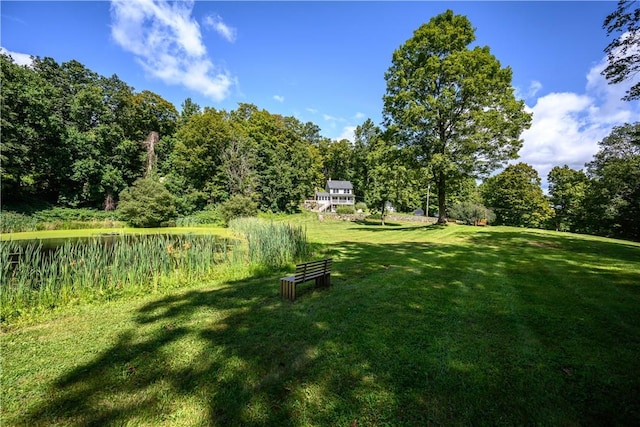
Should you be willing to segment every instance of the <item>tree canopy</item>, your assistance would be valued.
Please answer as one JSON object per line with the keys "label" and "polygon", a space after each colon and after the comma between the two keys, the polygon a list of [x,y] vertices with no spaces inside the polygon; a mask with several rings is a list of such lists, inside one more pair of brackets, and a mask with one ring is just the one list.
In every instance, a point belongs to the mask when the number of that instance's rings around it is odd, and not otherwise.
{"label": "tree canopy", "polygon": [[385,123],[397,136],[399,144],[407,150],[418,164],[430,169],[438,191],[438,203],[441,222],[446,219],[446,198],[450,184],[469,176],[484,176],[501,166],[508,160],[516,158],[523,141],[519,139],[522,131],[530,125],[531,115],[525,112],[523,101],[516,100],[511,82],[512,74],[510,67],[503,68],[487,47],[468,47],[475,39],[474,29],[467,18],[448,10],[417,29],[412,37],[393,53],[392,64],[385,75],[387,86],[383,112]]}
{"label": "tree canopy", "polygon": [[548,174],[549,193],[551,203],[555,212],[554,219],[555,229],[559,231],[570,231],[575,232],[584,230],[584,207],[586,191],[588,184],[588,179],[583,171],[574,170],[565,165],[563,167],[555,166]]}
{"label": "tree canopy", "polygon": [[495,211],[497,224],[538,228],[543,227],[550,218],[552,213],[549,203],[545,197],[540,186],[540,178],[536,170],[527,164],[521,162],[514,165],[510,165],[502,172],[485,180],[481,187],[481,192],[486,205]]}
{"label": "tree canopy", "polygon": [[610,135],[606,137],[599,143],[600,149],[592,161],[587,164],[587,174],[591,178],[585,202],[588,210],[590,228],[585,231],[640,240],[640,181],[640,121],[614,128]]}
{"label": "tree canopy", "polygon": [[[603,25],[609,36],[613,34],[617,37],[609,43],[605,49],[609,63],[602,73],[611,83],[616,84],[626,81],[636,75],[640,70],[640,10],[637,6],[637,0],[620,0],[615,11],[608,15],[605,19]],[[640,99],[640,81],[632,85],[623,99],[628,101]]]}

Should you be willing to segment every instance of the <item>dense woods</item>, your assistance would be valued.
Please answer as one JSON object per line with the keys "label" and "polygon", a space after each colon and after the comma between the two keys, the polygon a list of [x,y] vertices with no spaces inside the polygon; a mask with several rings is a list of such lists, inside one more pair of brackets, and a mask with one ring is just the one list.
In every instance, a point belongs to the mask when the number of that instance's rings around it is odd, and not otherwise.
{"label": "dense woods", "polygon": [[[516,159],[520,132],[529,125],[530,118],[512,92],[510,68],[503,68],[486,48],[465,49],[474,34],[467,19],[447,12],[419,29],[397,52],[386,76],[388,84],[385,100],[385,128],[368,119],[356,128],[354,141],[326,139],[317,124],[275,114],[251,104],[240,104],[232,112],[198,105],[187,98],[178,109],[159,95],[143,89],[140,93],[116,76],[100,76],[76,60],[58,64],[53,58],[34,58],[30,66],[17,65],[9,56],[1,55],[2,103],[1,177],[3,228],[11,211],[31,213],[49,207],[90,209],[112,212],[113,216],[142,227],[169,223],[208,222],[227,223],[231,218],[263,212],[293,213],[329,179],[351,180],[358,204],[366,203],[370,212],[383,213],[388,202],[404,213],[421,207],[444,221],[450,212],[473,224],[484,216],[495,224],[545,228],[596,234],[640,240],[640,122],[617,127],[600,144],[600,150],[582,171],[559,165],[550,172],[548,194],[543,193],[537,170],[523,163],[511,164],[498,173],[508,159]],[[428,52],[423,46],[447,37],[447,31],[464,36],[457,48],[445,54]],[[430,94],[422,100],[411,95],[407,78],[440,83],[422,88]],[[438,61],[428,61],[433,78],[420,74],[412,57],[438,55]],[[485,80],[478,81],[474,76],[451,71],[479,67]],[[494,88],[491,96],[484,96],[483,86]],[[452,122],[441,122],[441,117],[453,117]],[[144,210],[157,205],[156,213]]]}

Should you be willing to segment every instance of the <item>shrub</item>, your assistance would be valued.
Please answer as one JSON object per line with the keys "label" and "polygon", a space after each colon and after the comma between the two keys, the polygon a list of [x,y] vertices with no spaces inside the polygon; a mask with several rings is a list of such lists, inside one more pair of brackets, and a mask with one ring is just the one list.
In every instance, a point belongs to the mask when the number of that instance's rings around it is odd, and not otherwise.
{"label": "shrub", "polygon": [[355,209],[356,211],[360,210],[363,212],[365,212],[367,208],[367,207],[366,203],[363,202],[359,202],[355,204]]}
{"label": "shrub", "polygon": [[220,225],[224,225],[225,222],[221,215],[220,210],[214,207],[209,207],[204,210],[199,211],[187,216],[179,218],[175,221],[177,226],[188,226],[209,224]]}
{"label": "shrub", "polygon": [[137,227],[156,227],[173,219],[177,216],[174,197],[164,186],[162,183],[151,178],[143,178],[135,181],[133,185],[120,193],[120,201],[117,210],[123,219],[132,226]]}
{"label": "shrub", "polygon": [[30,216],[14,212],[6,211],[0,212],[0,232],[4,233],[8,233],[28,231],[36,231],[38,223],[37,219]]}
{"label": "shrub", "polygon": [[109,212],[105,211],[86,208],[74,208],[54,207],[49,209],[43,210],[33,213],[33,217],[42,222],[52,222],[59,221],[63,222],[70,221],[101,221],[110,219],[114,216],[113,212]]}
{"label": "shrub", "polygon": [[225,225],[235,218],[251,217],[257,215],[257,204],[251,197],[240,195],[233,195],[226,201],[219,205],[219,213]]}
{"label": "shrub", "polygon": [[476,225],[480,219],[486,219],[488,224],[495,221],[495,215],[492,210],[487,208],[481,204],[472,202],[460,202],[453,206],[449,213],[450,217],[454,218],[470,225]]}
{"label": "shrub", "polygon": [[4,233],[10,233],[30,231],[49,230],[63,230],[93,228],[112,227],[118,223],[114,220],[115,214],[112,212],[108,212],[86,208],[72,208],[54,207],[45,209],[38,211],[34,211],[30,214],[10,211],[3,211],[0,215],[0,231]]}
{"label": "shrub", "polygon": [[355,210],[353,206],[347,205],[343,205],[345,206],[338,206],[336,209],[336,213],[340,215],[344,215],[353,214],[355,213]]}

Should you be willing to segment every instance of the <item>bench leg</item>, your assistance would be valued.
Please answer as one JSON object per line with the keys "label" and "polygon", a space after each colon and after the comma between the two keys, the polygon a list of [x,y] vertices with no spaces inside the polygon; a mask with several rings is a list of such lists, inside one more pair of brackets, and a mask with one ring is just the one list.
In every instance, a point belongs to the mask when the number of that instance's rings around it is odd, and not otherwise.
{"label": "bench leg", "polygon": [[290,301],[295,301],[296,295],[296,286],[295,282],[293,282],[285,280],[281,280],[280,283],[280,293],[281,297],[283,297],[292,300]]}
{"label": "bench leg", "polygon": [[316,287],[329,287],[330,285],[330,274],[325,274],[324,276],[316,278],[315,281]]}

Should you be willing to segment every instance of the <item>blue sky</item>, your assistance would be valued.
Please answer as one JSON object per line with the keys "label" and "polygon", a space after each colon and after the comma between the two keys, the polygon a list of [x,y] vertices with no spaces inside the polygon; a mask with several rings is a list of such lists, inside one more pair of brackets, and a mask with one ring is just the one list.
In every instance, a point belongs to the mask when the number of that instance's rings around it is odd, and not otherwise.
{"label": "blue sky", "polygon": [[610,42],[601,26],[605,16],[616,8],[616,2],[223,2],[202,1],[176,3],[150,0],[105,2],[1,2],[1,46],[20,62],[29,56],[52,57],[59,63],[74,59],[104,76],[115,74],[139,91],[151,89],[178,107],[188,96],[202,106],[231,110],[240,102],[252,103],[266,110],[319,124],[323,135],[334,139],[351,138],[353,129],[368,117],[380,124],[385,83],[384,74],[390,65],[393,51],[406,41],[419,26],[448,8],[469,18],[476,30],[476,45],[487,45],[503,65],[513,68],[513,85],[534,115],[532,127],[523,133],[524,144],[520,160],[533,165],[544,179],[554,164],[582,168],[598,149],[597,144],[616,125],[640,119],[640,105],[619,100],[629,85],[609,86],[599,73],[605,66],[603,48]]}

